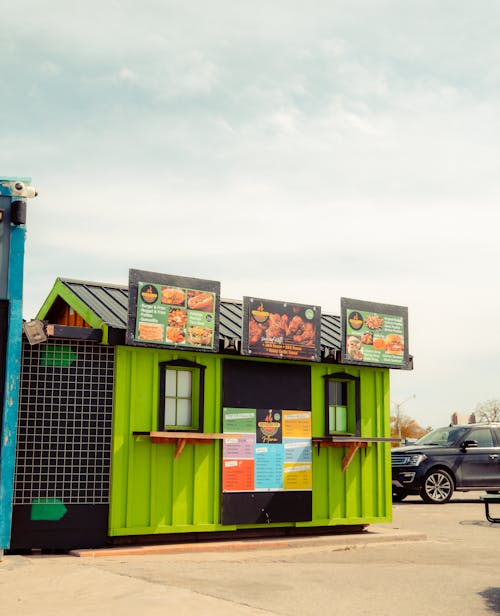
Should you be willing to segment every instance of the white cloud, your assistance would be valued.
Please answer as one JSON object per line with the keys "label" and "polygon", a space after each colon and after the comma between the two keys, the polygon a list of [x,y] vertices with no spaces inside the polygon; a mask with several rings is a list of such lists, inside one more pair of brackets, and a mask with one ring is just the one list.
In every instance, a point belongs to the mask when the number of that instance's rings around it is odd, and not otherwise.
{"label": "white cloud", "polygon": [[127,67],[123,67],[119,69],[118,74],[118,78],[121,80],[132,82],[136,82],[137,80],[137,76],[134,71]]}

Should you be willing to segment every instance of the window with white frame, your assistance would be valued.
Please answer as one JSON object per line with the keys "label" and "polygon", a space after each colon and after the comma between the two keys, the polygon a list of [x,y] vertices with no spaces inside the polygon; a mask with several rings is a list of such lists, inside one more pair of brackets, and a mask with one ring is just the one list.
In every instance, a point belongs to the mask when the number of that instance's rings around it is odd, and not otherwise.
{"label": "window with white frame", "polygon": [[360,378],[344,373],[325,375],[325,434],[330,435],[339,434],[360,436]]}
{"label": "window with white frame", "polygon": [[160,431],[180,430],[203,431],[204,373],[205,366],[181,360],[160,363],[160,394],[159,427]]}

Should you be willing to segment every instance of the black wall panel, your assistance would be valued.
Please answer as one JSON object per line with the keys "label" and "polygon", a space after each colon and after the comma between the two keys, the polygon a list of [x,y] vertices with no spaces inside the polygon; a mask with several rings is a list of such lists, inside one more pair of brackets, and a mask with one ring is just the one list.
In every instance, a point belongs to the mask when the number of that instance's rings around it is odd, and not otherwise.
{"label": "black wall panel", "polygon": [[[223,407],[292,410],[311,410],[311,374],[310,367],[306,365],[251,361],[225,360],[223,376]],[[312,491],[277,491],[257,492],[228,492],[222,494],[222,524],[258,524],[305,521],[312,519]]]}
{"label": "black wall panel", "polygon": [[299,492],[292,491],[288,492],[251,492],[227,493],[223,495],[222,524],[250,524],[259,523],[264,524],[312,520],[312,493],[308,491]]}
{"label": "black wall panel", "polygon": [[269,408],[293,410],[309,410],[311,406],[311,374],[310,367],[306,365],[283,364],[279,363],[232,360],[224,360],[223,392],[223,403],[225,407],[260,408]]}

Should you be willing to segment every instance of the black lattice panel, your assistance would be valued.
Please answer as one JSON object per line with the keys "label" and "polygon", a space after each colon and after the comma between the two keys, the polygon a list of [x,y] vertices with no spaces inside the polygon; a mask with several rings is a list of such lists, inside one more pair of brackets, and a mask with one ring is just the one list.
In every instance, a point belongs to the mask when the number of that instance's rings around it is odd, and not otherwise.
{"label": "black lattice panel", "polygon": [[114,369],[114,349],[90,342],[57,339],[32,347],[24,340],[21,375],[14,505],[31,504],[37,500],[58,499],[65,504],[109,504],[109,495]]}

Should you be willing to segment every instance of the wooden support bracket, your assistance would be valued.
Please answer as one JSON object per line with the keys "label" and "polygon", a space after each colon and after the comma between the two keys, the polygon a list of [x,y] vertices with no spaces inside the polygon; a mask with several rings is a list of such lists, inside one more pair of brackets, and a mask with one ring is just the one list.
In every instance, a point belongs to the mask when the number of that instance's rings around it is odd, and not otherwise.
{"label": "wooden support bracket", "polygon": [[367,442],[353,441],[349,442],[327,441],[321,441],[317,443],[320,448],[327,447],[342,447],[346,449],[346,453],[342,460],[342,472],[346,471],[353,459],[357,451],[361,448],[367,448]]}
{"label": "wooden support bracket", "polygon": [[183,451],[186,444],[210,444],[216,440],[220,440],[237,437],[242,435],[229,433],[209,433],[187,432],[167,432],[158,431],[154,432],[134,432],[133,436],[149,436],[153,444],[168,444],[174,442],[176,446],[174,456],[176,460]]}
{"label": "wooden support bracket", "polygon": [[340,437],[333,436],[329,437],[313,437],[312,441],[318,448],[318,454],[320,448],[329,447],[344,447],[346,452],[342,460],[342,472],[345,472],[354,458],[356,453],[360,449],[366,449],[368,444],[382,442],[394,442],[396,439],[381,437],[356,437],[352,436],[346,437]]}
{"label": "wooden support bracket", "polygon": [[356,453],[361,447],[366,448],[366,443],[361,443],[353,443],[348,446],[346,454],[343,458],[342,463],[342,472],[345,472],[348,467],[353,459]]}
{"label": "wooden support bracket", "polygon": [[150,432],[149,435],[153,444],[161,444],[170,443],[174,441],[176,446],[174,457],[176,460],[182,453],[186,444],[208,444],[221,436],[217,434],[193,433],[185,432]]}

